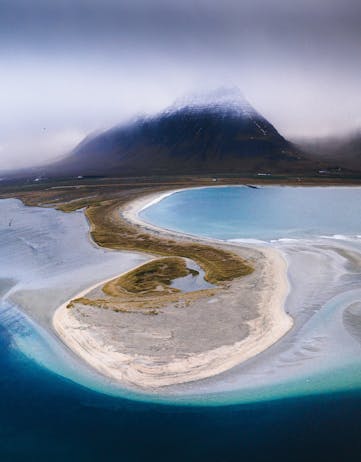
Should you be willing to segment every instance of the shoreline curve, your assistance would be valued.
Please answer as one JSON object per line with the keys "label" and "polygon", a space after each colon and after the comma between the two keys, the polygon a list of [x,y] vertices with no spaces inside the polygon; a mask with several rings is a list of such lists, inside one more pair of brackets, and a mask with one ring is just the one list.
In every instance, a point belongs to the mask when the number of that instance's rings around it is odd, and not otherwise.
{"label": "shoreline curve", "polygon": [[[224,372],[263,352],[285,335],[293,327],[293,320],[286,312],[284,308],[289,289],[287,274],[287,262],[280,252],[272,248],[244,244],[228,243],[212,239],[201,238],[157,227],[142,220],[139,216],[140,211],[170,195],[183,190],[179,189],[165,192],[148,194],[129,202],[121,212],[124,219],[136,226],[140,226],[148,232],[155,233],[160,237],[191,240],[204,243],[211,243],[230,249],[251,249],[262,255],[263,274],[265,286],[260,289],[259,316],[248,322],[249,334],[243,339],[228,345],[224,345],[196,354],[191,354],[184,358],[176,358],[167,362],[160,362],[138,352],[134,356],[115,349],[84,322],[80,322],[67,307],[70,300],[61,305],[55,312],[53,318],[53,327],[60,338],[68,347],[85,361],[102,374],[115,380],[121,385],[145,389],[149,391],[183,383],[201,380]],[[114,278],[109,278],[83,290],[72,299],[81,297]],[[244,282],[240,279],[231,284],[233,289],[228,295],[233,298]]]}

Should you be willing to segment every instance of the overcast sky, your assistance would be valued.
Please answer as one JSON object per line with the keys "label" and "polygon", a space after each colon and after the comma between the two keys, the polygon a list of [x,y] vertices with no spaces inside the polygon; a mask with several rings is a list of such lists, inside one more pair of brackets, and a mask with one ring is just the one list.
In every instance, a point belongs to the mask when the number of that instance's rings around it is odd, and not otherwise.
{"label": "overcast sky", "polygon": [[249,101],[287,138],[341,134],[361,127],[361,0],[349,0],[155,0],[0,0],[0,169],[31,165],[59,156],[69,150],[89,132],[106,128],[141,113],[153,113],[172,103],[174,99],[187,93],[223,85],[237,85]]}

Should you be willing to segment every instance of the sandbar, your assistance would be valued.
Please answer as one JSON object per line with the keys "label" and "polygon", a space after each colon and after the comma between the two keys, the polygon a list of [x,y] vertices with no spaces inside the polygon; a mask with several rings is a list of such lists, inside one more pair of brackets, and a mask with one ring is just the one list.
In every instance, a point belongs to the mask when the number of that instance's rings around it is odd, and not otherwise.
{"label": "sandbar", "polygon": [[[293,320],[285,311],[285,304],[289,289],[287,277],[287,263],[280,252],[268,247],[242,246],[193,237],[155,227],[142,221],[139,216],[140,210],[174,191],[147,195],[131,201],[119,211],[126,220],[148,233],[155,233],[159,238],[184,240],[210,244],[214,246],[237,254],[251,262],[254,269],[253,273],[227,282],[216,293],[206,297],[196,298],[186,306],[172,304],[162,308],[156,316],[150,316],[143,313],[122,313],[79,304],[71,308],[67,308],[71,300],[61,305],[56,311],[53,318],[53,326],[64,343],[99,372],[125,385],[149,390],[196,381],[217,375],[242,363],[264,351],[280,339],[292,328]],[[72,300],[100,291],[106,280],[94,285],[77,294]]]}

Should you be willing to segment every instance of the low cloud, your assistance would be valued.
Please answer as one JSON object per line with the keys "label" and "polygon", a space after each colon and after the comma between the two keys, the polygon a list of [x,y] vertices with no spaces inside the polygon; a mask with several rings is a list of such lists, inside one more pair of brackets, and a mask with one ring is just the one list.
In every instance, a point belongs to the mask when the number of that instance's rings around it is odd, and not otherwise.
{"label": "low cloud", "polygon": [[[340,134],[359,128],[361,100],[359,85],[361,74],[360,46],[361,40],[361,3],[357,0],[338,1],[334,0],[242,0],[206,0],[176,2],[167,0],[64,0],[60,2],[16,0],[3,0],[0,4],[0,103],[3,115],[0,130],[0,168],[46,161],[71,148],[71,136],[57,139],[56,134],[75,133],[84,134],[120,123],[140,113],[154,113],[171,104],[173,100],[186,93],[226,84],[237,85],[253,105],[288,138]],[[48,135],[44,137],[43,128],[47,130]],[[74,145],[79,140],[74,136]]]}
{"label": "low cloud", "polygon": [[57,132],[53,131],[49,132],[44,128],[42,133],[27,134],[25,137],[13,138],[6,143],[0,146],[0,153],[1,159],[0,170],[15,169],[25,167],[30,167],[44,164],[62,157],[84,138],[84,132],[76,131],[71,129]]}

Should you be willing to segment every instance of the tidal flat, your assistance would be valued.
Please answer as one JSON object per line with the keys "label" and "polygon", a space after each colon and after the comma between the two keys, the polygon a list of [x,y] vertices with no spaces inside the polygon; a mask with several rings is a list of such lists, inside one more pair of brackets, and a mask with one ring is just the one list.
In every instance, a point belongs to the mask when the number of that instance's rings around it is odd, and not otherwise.
{"label": "tidal flat", "polygon": [[[360,268],[358,263],[359,259],[358,240],[333,239],[329,237],[309,240],[280,241],[270,245],[280,250],[288,262],[288,275],[291,287],[286,303],[286,309],[295,321],[294,328],[280,341],[260,355],[217,376],[181,385],[171,387],[165,392],[166,400],[215,403],[230,402],[239,402],[301,393],[310,393],[338,389],[345,387],[357,388],[359,381],[355,345],[340,321],[344,307],[351,305],[357,301]],[[56,307],[78,293],[75,289],[65,297],[64,284],[61,280],[59,271],[58,285],[62,288],[45,288],[41,294],[27,289],[23,283],[6,295],[6,299],[16,303],[53,335],[48,328],[52,313]],[[82,285],[70,275],[73,284],[84,289],[104,279],[107,275],[100,267],[100,253],[96,258],[100,271],[91,271],[89,265],[88,283]],[[88,242],[91,248],[109,255],[116,260],[116,255],[122,255],[124,265],[124,255],[131,257],[132,252],[113,252],[98,248]],[[50,209],[37,209],[47,213],[53,213],[57,216],[73,218],[82,216],[82,212],[75,212],[65,215]],[[142,264],[147,258],[138,254],[132,264]],[[50,277],[50,265],[42,284],[48,279],[55,279],[56,272]],[[87,241],[87,222],[84,223],[82,238]],[[115,277],[123,271],[120,265],[116,271],[108,276]],[[236,243],[230,243],[230,248],[237,248]],[[77,270],[86,279],[85,271]],[[66,252],[62,251],[62,258],[66,260]],[[332,380],[327,379],[327,374],[332,374]],[[36,253],[33,241],[32,252]],[[248,246],[249,252],[253,251],[252,246]],[[65,233],[65,241],[70,237]],[[29,277],[29,286],[33,285]],[[72,242],[77,242],[72,235]],[[71,203],[73,207],[76,201]]]}

